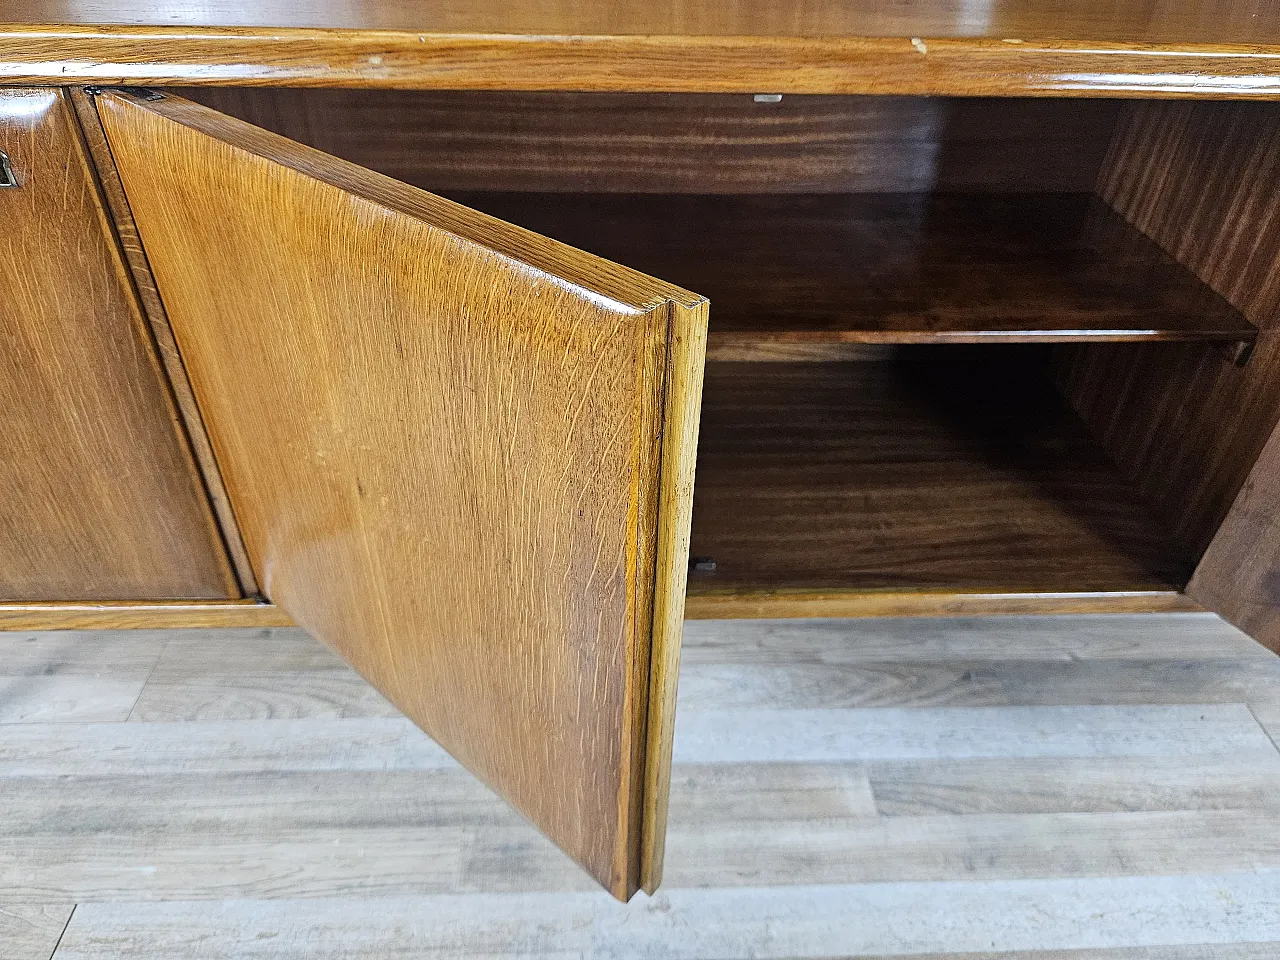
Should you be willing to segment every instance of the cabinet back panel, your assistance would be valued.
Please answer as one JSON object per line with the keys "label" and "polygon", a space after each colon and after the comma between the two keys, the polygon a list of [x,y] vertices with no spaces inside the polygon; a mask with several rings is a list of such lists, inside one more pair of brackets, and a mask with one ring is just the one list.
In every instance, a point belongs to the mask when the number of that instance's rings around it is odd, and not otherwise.
{"label": "cabinet back panel", "polygon": [[1116,101],[845,96],[787,96],[777,103],[757,103],[750,95],[455,92],[310,89],[207,88],[178,91],[189,98],[392,177],[431,190],[479,190],[714,193],[831,192],[909,192],[934,190],[1091,191],[1121,107]]}
{"label": "cabinet back panel", "polygon": [[198,476],[176,420],[176,414],[114,240],[70,106],[58,90],[0,90],[0,146],[10,157],[20,186],[0,191],[0,358],[0,600],[110,600],[231,597],[238,594]]}

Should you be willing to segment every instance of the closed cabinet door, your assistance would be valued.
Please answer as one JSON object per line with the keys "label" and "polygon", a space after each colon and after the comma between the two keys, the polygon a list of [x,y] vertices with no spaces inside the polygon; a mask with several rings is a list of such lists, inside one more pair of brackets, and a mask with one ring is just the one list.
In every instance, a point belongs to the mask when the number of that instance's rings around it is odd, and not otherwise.
{"label": "closed cabinet door", "polygon": [[234,598],[241,594],[144,319],[122,258],[68,94],[55,88],[0,88],[0,603],[67,602]]}
{"label": "closed cabinet door", "polygon": [[96,97],[97,109],[206,426],[256,577],[267,596],[340,654],[440,744],[520,811],[620,899],[660,880],[707,305],[701,297],[320,153],[179,98],[106,91]]}

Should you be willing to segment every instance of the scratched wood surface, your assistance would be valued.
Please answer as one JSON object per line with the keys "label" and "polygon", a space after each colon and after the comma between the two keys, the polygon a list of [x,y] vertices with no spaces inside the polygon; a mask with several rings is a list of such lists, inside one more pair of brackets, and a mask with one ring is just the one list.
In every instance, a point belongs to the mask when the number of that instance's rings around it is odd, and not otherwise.
{"label": "scratched wood surface", "polygon": [[[670,696],[649,690],[649,657],[665,661],[679,642],[692,467],[706,320],[705,301],[686,291],[468,210],[175,97],[153,102],[104,93],[98,104],[129,202],[196,394],[259,583],[269,600],[340,652],[371,683],[565,848],[617,896],[628,897],[640,884],[647,762],[662,763],[645,745],[652,714],[670,707]],[[331,691],[334,711],[347,695]]]}
{"label": "scratched wood surface", "polygon": [[[41,719],[1,727],[0,928],[9,960],[104,960],[126,955],[202,958],[574,957],[977,958],[996,960],[1271,960],[1280,949],[1280,800],[1280,708],[1280,660],[1211,614],[1184,615],[698,622],[686,626],[665,883],[658,895],[619,905],[420,731],[373,699],[343,717],[325,713],[325,678],[354,675],[332,652],[296,629],[28,633],[0,637],[0,669],[5,676],[134,685],[140,701],[186,688],[186,717],[82,720],[71,695],[46,694]],[[227,691],[237,687],[269,710],[248,718]],[[319,712],[296,717],[299,692],[309,689]]]}
{"label": "scratched wood surface", "polygon": [[53,601],[231,597],[240,595],[114,237],[69,103],[58,90],[0,89],[0,149],[8,155],[19,186],[0,190],[0,392],[0,600]]}
{"label": "scratched wood surface", "polygon": [[755,0],[725,5],[683,0],[652,0],[622,5],[599,0],[571,4],[496,0],[423,6],[398,0],[264,0],[219,0],[198,4],[174,0],[69,2],[65,0],[3,0],[0,17],[0,74],[15,83],[115,82],[523,89],[831,93],[998,94],[1273,97],[1280,93],[1280,21],[1274,0],[1244,0],[1232,3],[1129,0],[1095,0],[1067,5],[1051,0],[1004,0],[978,5],[957,0],[789,3]]}

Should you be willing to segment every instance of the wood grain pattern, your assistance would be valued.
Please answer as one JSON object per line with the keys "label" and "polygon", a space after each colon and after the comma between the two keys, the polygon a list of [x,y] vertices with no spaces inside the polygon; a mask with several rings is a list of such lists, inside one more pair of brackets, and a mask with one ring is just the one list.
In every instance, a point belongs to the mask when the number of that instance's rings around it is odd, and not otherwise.
{"label": "wood grain pattern", "polygon": [[118,250],[70,107],[60,91],[10,89],[0,92],[0,146],[9,156],[21,186],[0,191],[0,260],[0,326],[6,347],[0,352],[0,383],[5,384],[0,434],[0,600],[51,601],[234,597],[239,593]]}
{"label": "wood grain pattern", "polygon": [[[990,602],[1031,609],[1109,600],[1080,594],[1128,593],[1119,603],[1172,603],[1190,569],[1085,431],[1037,373],[1036,355],[1027,348],[949,347],[904,354],[899,362],[807,365],[714,364],[708,365],[691,554],[715,560],[714,572],[691,571],[687,615],[726,614],[745,601],[744,615],[797,615],[824,597],[844,600],[825,610],[830,615],[852,615],[860,603],[867,612],[917,612],[931,598],[938,612],[965,612],[967,597],[1000,594]],[[796,606],[787,607],[788,591],[800,592]],[[916,611],[893,608],[915,600]]]}
{"label": "wood grain pattern", "polygon": [[[833,959],[852,956],[1066,960],[1271,960],[1277,927],[1274,823],[1280,756],[1259,726],[1279,699],[1276,658],[1212,615],[698,623],[687,630],[671,809],[673,833],[663,891],[621,909],[528,825],[403,718],[16,725],[0,739],[0,790],[7,800],[0,891],[21,885],[25,899],[89,916],[62,939],[67,958],[133,953],[196,960],[235,954],[272,960],[479,956],[670,955]],[[133,676],[146,646],[164,653],[149,683],[183,683],[232,672],[269,690],[271,680],[335,669],[336,659],[297,630],[128,633],[39,635],[24,661],[35,676],[125,660]],[[760,685],[768,673],[795,678],[817,663],[838,672],[860,665],[924,677],[947,658],[967,659],[976,674],[1005,673],[1011,698],[1095,693],[1079,677],[1114,670],[1108,693],[1163,689],[1170,706],[919,707],[919,689],[904,684],[899,708],[825,709],[826,689]],[[1243,694],[1263,696],[1252,712],[1242,703],[1204,703],[1253,671]],[[739,691],[777,697],[726,710]],[[706,693],[713,683],[727,696],[707,711]],[[1165,687],[1161,678],[1183,669],[1186,680]],[[288,682],[276,706],[291,702]]]}
{"label": "wood grain pattern", "polygon": [[663,499],[658,512],[659,520],[655,553],[657,586],[654,599],[652,650],[649,663],[648,718],[643,749],[645,759],[640,827],[640,886],[652,895],[662,879],[681,641],[685,609],[695,475],[708,327],[708,307],[706,302],[693,309],[672,306],[663,429],[678,441],[665,443],[662,452]]}
{"label": "wood grain pattern", "polygon": [[1260,331],[1251,359],[1243,368],[1227,363],[1215,352],[1192,346],[1083,347],[1064,352],[1058,383],[1126,476],[1133,481],[1185,551],[1198,557],[1207,547],[1280,417],[1280,195],[1273,187],[1280,177],[1280,113],[1243,104],[1151,104],[1135,106],[1118,133],[1098,187],[1103,198],[1235,305]]}
{"label": "wood grain pattern", "polygon": [[1113,100],[789,96],[776,103],[756,103],[751,96],[715,94],[658,95],[560,92],[402,91],[221,87],[180,89],[174,92],[344,159],[429,190],[732,194],[743,193],[909,192],[935,190],[1032,191],[1092,191],[1123,104]]}
{"label": "wood grain pattern", "polygon": [[933,194],[927,193],[698,196],[454,192],[454,200],[705,294],[715,305],[709,344],[716,350],[768,342],[1045,342],[1079,340],[1252,340],[1257,330],[1219,295],[1098,200],[1087,194]]}
{"label": "wood grain pattern", "polygon": [[0,942],[6,943],[6,949],[15,960],[50,960],[74,909],[72,904],[48,904],[0,903]]}
{"label": "wood grain pattern", "polygon": [[133,629],[292,626],[293,620],[273,604],[245,600],[196,603],[173,601],[94,603],[0,603],[0,631],[35,630]]}
{"label": "wood grain pattern", "polygon": [[[1271,960],[1280,944],[1273,913],[1280,885],[1272,874],[1250,872],[1159,878],[1076,878],[1023,883],[971,881],[929,885],[792,885],[763,889],[673,891],[622,915],[591,894],[342,898],[287,904],[262,900],[229,904],[215,914],[207,904],[85,904],[73,917],[56,960],[91,960],[110,955],[163,955],[185,960],[214,960],[236,950],[247,960],[398,960],[456,955],[459,942],[477,956],[549,959],[585,955],[601,960],[626,960],[639,947],[670,957],[755,956],[772,960],[1069,960]],[[539,937],[512,941],[512,930],[538,929]],[[869,916],[903,919],[893,923],[867,923]]]}
{"label": "wood grain pattern", "polygon": [[1280,432],[1279,428],[1265,446],[1246,482],[1200,562],[1188,586],[1188,592],[1207,607],[1218,612],[1272,650],[1280,652],[1280,489]]}
{"label": "wood grain pattern", "polygon": [[116,239],[123,251],[133,281],[132,287],[151,330],[151,334],[180,415],[185,437],[198,466],[204,489],[216,518],[222,542],[230,559],[241,595],[256,596],[259,590],[198,409],[143,250],[92,98],[84,90],[68,90],[67,96],[75,112],[105,200]]}
{"label": "wood grain pattern", "polygon": [[689,445],[688,417],[668,418],[663,400],[677,367],[696,368],[702,298],[330,158],[175,97],[151,103],[105,93],[98,103],[129,201],[205,417],[257,576],[266,594],[311,632],[332,645],[394,703],[559,843],[617,896],[627,898],[637,887],[650,655],[679,640],[670,622],[654,622],[657,595],[677,604],[682,571],[663,567],[663,544],[689,507],[670,445]]}
{"label": "wood grain pattern", "polygon": [[934,617],[1057,614],[1098,614],[1192,612],[1204,609],[1173,586],[1158,590],[1136,591],[1123,590],[1046,592],[1042,591],[1000,592],[998,587],[974,592],[953,588],[939,590],[834,588],[826,590],[774,589],[763,586],[749,586],[734,590],[716,590],[696,583],[690,585],[684,612],[687,620],[879,617]]}
{"label": "wood grain pattern", "polygon": [[139,6],[121,1],[73,5],[60,0],[8,0],[0,12],[0,77],[11,83],[161,83],[467,89],[996,95],[1011,94],[1240,97],[1280,95],[1280,44],[1271,0],[1219,5],[1101,1],[1067,7],[1049,0],[1017,0],[975,8],[955,0],[906,6],[882,2],[781,5],[759,0],[727,6],[675,2],[631,4],[623,11],[604,0],[574,6],[540,2],[435,5],[426,9],[397,0],[375,3],[253,3],[241,0],[197,6],[170,1]]}
{"label": "wood grain pattern", "polygon": [[620,7],[605,0],[587,0],[567,6],[535,0],[472,0],[465,4],[443,4],[426,8],[400,0],[256,0],[206,0],[197,6],[177,0],[74,0],[5,0],[0,6],[0,22],[158,25],[300,27],[461,34],[502,34],[552,36],[637,35],[943,37],[984,38],[1075,37],[1100,41],[1151,43],[1232,43],[1266,45],[1280,42],[1280,24],[1266,15],[1274,11],[1274,2],[1259,0],[1231,3],[1130,0],[1083,0],[1065,8],[1054,0],[996,0],[979,8],[960,0],[930,0],[907,7],[884,0],[819,0],[789,7],[764,0],[743,0],[730,6],[708,5],[692,0],[648,0]]}

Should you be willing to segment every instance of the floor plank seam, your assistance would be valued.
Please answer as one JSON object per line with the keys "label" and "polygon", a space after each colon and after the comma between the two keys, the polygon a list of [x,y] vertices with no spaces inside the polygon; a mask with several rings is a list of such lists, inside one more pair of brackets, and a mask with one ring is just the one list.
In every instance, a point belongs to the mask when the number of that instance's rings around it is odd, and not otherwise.
{"label": "floor plank seam", "polygon": [[1280,754],[1280,744],[1265,725],[1259,718],[1251,702],[1245,705],[1255,722],[1267,737],[1276,751]]}
{"label": "floor plank seam", "polygon": [[165,640],[160,649],[148,672],[128,713],[122,722],[127,723],[131,720],[146,691],[149,684],[172,642],[171,638]]}
{"label": "floor plank seam", "polygon": [[66,921],[54,944],[53,949],[49,956],[48,960],[54,960],[64,937],[74,916],[78,904],[73,904]]}

